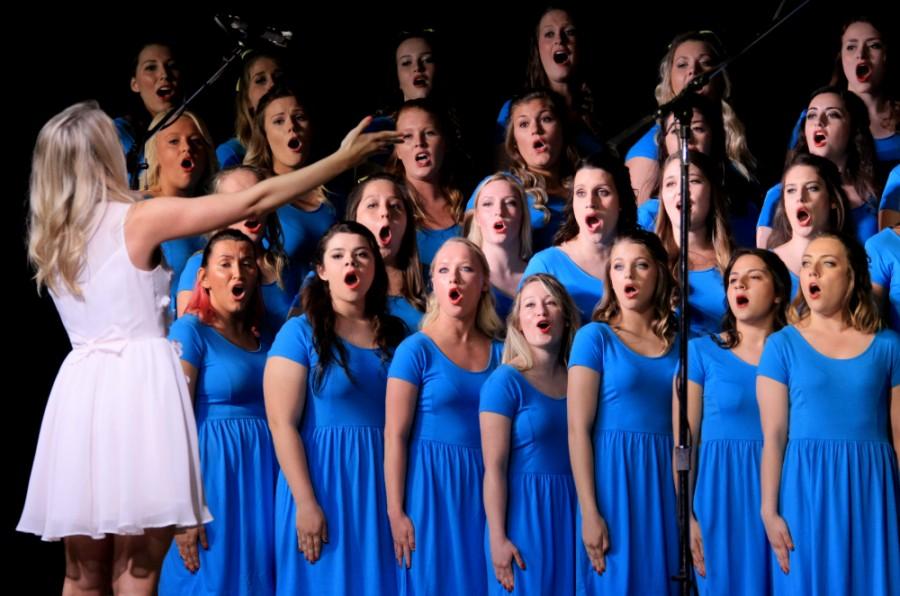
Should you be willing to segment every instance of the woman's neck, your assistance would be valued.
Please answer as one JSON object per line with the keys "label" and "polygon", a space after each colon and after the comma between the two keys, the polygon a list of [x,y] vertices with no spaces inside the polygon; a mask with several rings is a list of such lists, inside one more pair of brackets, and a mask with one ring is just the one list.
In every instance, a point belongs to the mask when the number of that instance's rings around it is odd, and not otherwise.
{"label": "woman's neck", "polygon": [[388,280],[388,296],[398,296],[402,295],[405,282],[404,271],[399,269],[393,264],[386,264],[386,269]]}
{"label": "woman's neck", "polygon": [[524,271],[526,263],[521,257],[519,247],[516,241],[513,246],[507,246],[483,242],[481,248],[489,265],[489,269],[492,277],[499,277],[504,278],[516,274],[520,274]]}
{"label": "woman's neck", "polygon": [[621,309],[614,326],[640,337],[646,337],[652,334],[653,314],[653,310],[649,306],[642,310]]}
{"label": "woman's neck", "polygon": [[478,329],[475,323],[477,312],[463,318],[457,318],[445,315],[440,311],[437,317],[433,323],[428,326],[428,334],[434,337],[438,337],[446,339],[456,343],[466,343],[483,335]]}
{"label": "woman's neck", "polygon": [[756,354],[761,354],[765,342],[767,338],[773,331],[773,315],[771,314],[758,321],[746,322],[737,321],[736,328],[740,338],[740,346]]}
{"label": "woman's neck", "polygon": [[194,196],[192,190],[187,188],[181,188],[177,187],[165,180],[160,179],[158,185],[158,191],[151,193],[157,196],[165,196],[186,198]]}

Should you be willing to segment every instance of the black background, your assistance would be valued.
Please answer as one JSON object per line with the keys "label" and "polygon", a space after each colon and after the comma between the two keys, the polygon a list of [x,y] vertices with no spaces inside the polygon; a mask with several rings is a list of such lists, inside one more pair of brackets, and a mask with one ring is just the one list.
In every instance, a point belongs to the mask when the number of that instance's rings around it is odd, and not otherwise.
{"label": "black background", "polygon": [[[24,253],[26,200],[32,148],[39,128],[49,117],[78,100],[95,99],[113,116],[123,113],[129,98],[129,68],[141,38],[163,32],[178,39],[189,91],[211,74],[231,47],[228,39],[214,24],[213,17],[224,5],[206,9],[177,3],[150,5],[140,14],[135,3],[114,12],[78,2],[61,9],[35,3],[13,19],[5,19],[5,117],[13,129],[3,165],[12,173],[6,201],[14,220],[10,243],[15,307],[8,313],[5,402],[9,405],[6,435],[10,483],[2,520],[8,587],[15,593],[59,593],[64,569],[61,543],[42,543],[38,538],[13,531],[22,507],[45,400],[59,366],[70,346],[49,298],[37,296]],[[439,77],[447,79],[466,122],[476,160],[490,155],[493,121],[500,106],[524,81],[529,35],[544,3],[463,4],[442,2],[409,4],[383,3],[360,7],[343,2],[321,3],[296,2],[285,8],[246,8],[234,3],[230,10],[255,25],[280,24],[294,31],[295,39],[289,51],[293,69],[314,101],[313,118],[319,151],[330,150],[358,119],[394,99],[393,40],[399,31],[423,26],[436,28],[442,42]],[[603,2],[578,8],[579,44],[590,39],[593,87],[606,131],[613,135],[655,107],[653,95],[659,61],[673,35],[689,29],[713,29],[734,54],[768,26],[781,2],[689,2],[682,13],[675,2]],[[778,179],[790,130],[810,91],[828,82],[837,48],[840,25],[849,14],[877,14],[883,3],[858,1],[842,8],[820,1],[810,3],[789,22],[730,68],[735,109],[747,126],[750,146],[760,162],[759,177],[766,187]],[[193,108],[208,121],[218,143],[231,136],[235,67]],[[490,173],[490,163],[478,160],[476,174]],[[800,2],[785,2],[785,14]]]}

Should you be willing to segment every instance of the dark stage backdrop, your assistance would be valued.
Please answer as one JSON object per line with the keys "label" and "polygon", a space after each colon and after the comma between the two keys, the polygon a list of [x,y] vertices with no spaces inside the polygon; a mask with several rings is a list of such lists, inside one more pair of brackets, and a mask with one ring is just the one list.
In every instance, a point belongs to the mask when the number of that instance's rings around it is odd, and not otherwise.
{"label": "dark stage backdrop", "polygon": [[[215,70],[231,44],[212,21],[216,8],[202,9],[183,2],[151,4],[120,3],[114,11],[77,2],[60,9],[37,3],[18,4],[23,13],[4,20],[4,33],[12,38],[5,53],[5,117],[14,129],[4,160],[11,175],[5,201],[14,222],[10,238],[14,308],[7,315],[6,393],[7,486],[3,522],[5,567],[14,593],[59,593],[63,574],[62,544],[49,544],[14,531],[21,510],[46,397],[69,344],[50,299],[36,295],[24,251],[26,201],[31,152],[38,129],[49,117],[78,100],[95,99],[113,116],[123,113],[129,99],[129,68],[140,39],[159,32],[175,37],[180,43],[182,68],[189,92]],[[443,44],[439,65],[466,122],[478,176],[489,173],[493,122],[500,104],[523,84],[530,32],[543,3],[527,2],[480,3],[422,2],[406,5],[390,2],[353,6],[348,2],[296,2],[269,9],[265,3],[254,3],[251,9],[233,3],[231,10],[255,25],[282,24],[296,34],[289,52],[293,68],[313,100],[313,117],[319,151],[332,150],[346,130],[366,114],[393,101],[393,39],[399,31],[423,26],[436,28]],[[689,29],[714,29],[733,54],[769,25],[780,4],[778,0],[748,2],[686,2],[686,12],[678,12],[676,2],[579,2],[578,43],[591,42],[592,81],[605,130],[611,137],[656,106],[653,97],[658,62],[674,34]],[[779,176],[789,133],[811,90],[828,82],[837,46],[840,24],[851,12],[820,0],[804,8],[795,18],[730,69],[735,109],[747,126],[750,145],[760,162],[759,178],[767,188]],[[230,136],[236,72],[235,67],[193,109],[207,120],[218,143]],[[854,14],[876,11],[881,2],[852,2]],[[784,13],[800,2],[785,2]]]}

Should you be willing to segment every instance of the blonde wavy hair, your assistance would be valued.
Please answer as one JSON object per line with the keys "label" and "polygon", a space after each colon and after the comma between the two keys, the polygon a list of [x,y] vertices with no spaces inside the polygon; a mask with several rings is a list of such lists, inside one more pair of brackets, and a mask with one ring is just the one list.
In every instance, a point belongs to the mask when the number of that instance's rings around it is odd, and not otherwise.
{"label": "blonde wavy hair", "polygon": [[73,295],[81,297],[81,289],[77,281],[83,269],[86,244],[92,227],[102,214],[102,208],[110,201],[129,203],[136,201],[128,186],[125,158],[113,122],[93,100],[73,105],[51,118],[39,132],[33,154],[29,196],[28,258],[35,270],[34,278],[39,292],[44,285],[56,294],[66,290]]}
{"label": "blonde wavy hair", "polygon": [[563,314],[564,326],[563,336],[560,343],[557,364],[567,368],[569,354],[577,331],[580,327],[580,312],[571,297],[562,284],[554,276],[544,273],[537,273],[529,276],[522,281],[520,289],[515,298],[507,319],[507,334],[504,345],[502,362],[510,365],[520,371],[525,371],[533,368],[533,358],[530,345],[522,332],[519,319],[522,292],[530,283],[539,283],[558,302]]}
{"label": "blonde wavy hair", "polygon": [[[747,179],[754,179],[753,172],[756,166],[756,161],[749,149],[744,126],[737,116],[729,102],[731,91],[731,83],[726,71],[718,75],[722,81],[720,92],[727,155],[736,169]],[[659,106],[676,97],[673,90],[671,73],[676,51],[679,46],[688,41],[696,41],[706,44],[716,63],[722,62],[725,53],[721,42],[712,31],[693,31],[680,34],[674,37],[659,65],[659,80],[654,93]]]}
{"label": "blonde wavy hair", "polygon": [[564,188],[570,191],[574,165],[578,159],[578,154],[571,142],[564,101],[554,92],[544,89],[536,89],[525,92],[511,101],[508,121],[506,125],[504,141],[504,149],[509,162],[509,170],[513,176],[520,180],[525,192],[533,197],[533,208],[541,213],[545,224],[549,222],[551,214],[547,205],[549,198],[546,187],[548,183],[543,176],[530,170],[519,152],[515,138],[513,113],[517,107],[534,100],[540,100],[552,112],[562,128],[563,134],[563,151],[559,158],[557,166],[560,182]]}
{"label": "blonde wavy hair", "polygon": [[[218,169],[218,163],[212,138],[204,122],[195,114],[189,111],[184,111],[178,119],[173,121],[146,142],[144,151],[147,167],[140,175],[141,186],[142,190],[157,190],[160,177],[160,165],[158,157],[158,143],[161,137],[159,135],[167,128],[182,118],[187,118],[192,121],[203,140],[206,156],[204,177],[198,183],[194,194],[201,194],[209,185],[210,181]],[[166,111],[154,117],[148,128],[152,130],[166,115]]]}
{"label": "blonde wavy hair", "polygon": [[[478,330],[489,338],[494,339],[501,337],[503,329],[503,324],[496,312],[493,294],[489,288],[481,294],[477,311],[475,325]],[[462,244],[468,248],[481,267],[485,282],[489,283],[490,275],[489,265],[481,249],[475,244],[469,240],[461,237],[453,237],[446,240],[433,259],[431,266],[431,277],[433,277],[437,261],[437,256],[443,248],[452,243]],[[425,313],[418,328],[424,329],[436,321],[439,314],[439,305],[435,294],[433,291],[428,295]]]}
{"label": "blonde wavy hair", "polygon": [[273,53],[263,50],[251,49],[243,57],[243,64],[241,74],[237,84],[235,103],[235,136],[243,147],[247,147],[250,142],[254,125],[255,111],[250,103],[249,93],[252,83],[250,79],[253,66],[262,59],[268,59],[275,63],[277,69],[274,78],[279,78],[282,67],[281,58]]}
{"label": "blonde wavy hair", "polygon": [[[671,347],[675,340],[678,328],[678,321],[674,311],[679,292],[678,285],[668,266],[668,255],[660,240],[655,234],[640,229],[636,229],[619,235],[613,244],[613,250],[617,244],[629,242],[644,246],[657,268],[657,277],[652,300],[653,320],[651,329],[655,336],[664,342],[667,350]],[[621,313],[621,307],[612,285],[610,274],[612,262],[611,257],[605,266],[603,285],[605,289],[602,299],[592,313],[591,320],[595,322],[604,322],[611,326]]]}
{"label": "blonde wavy hair", "polygon": [[480,248],[483,242],[483,236],[480,228],[475,221],[475,214],[482,192],[487,185],[496,181],[504,181],[509,184],[517,201],[517,207],[521,215],[521,220],[517,235],[519,242],[519,257],[526,261],[531,257],[533,251],[532,244],[532,233],[529,207],[524,189],[517,179],[504,172],[497,172],[486,179],[481,183],[474,201],[475,208],[466,213],[464,222],[466,231],[466,237]]}
{"label": "blonde wavy hair", "polygon": [[[848,288],[843,300],[843,317],[846,323],[858,331],[868,334],[876,333],[885,326],[873,293],[868,264],[868,256],[862,244],[852,235],[829,232],[822,232],[814,236],[810,242],[823,238],[836,239],[844,248],[848,264]],[[796,325],[810,316],[811,311],[801,288],[791,304],[788,314],[788,323]]]}

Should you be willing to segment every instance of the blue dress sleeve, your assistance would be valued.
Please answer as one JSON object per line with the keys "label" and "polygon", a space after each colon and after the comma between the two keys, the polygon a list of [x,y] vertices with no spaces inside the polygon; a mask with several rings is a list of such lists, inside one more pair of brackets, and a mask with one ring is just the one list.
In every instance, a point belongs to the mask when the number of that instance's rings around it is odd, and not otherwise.
{"label": "blue dress sleeve", "polygon": [[900,165],[896,165],[891,171],[886,182],[879,206],[879,210],[889,210],[900,211]]}
{"label": "blue dress sleeve", "polygon": [[268,355],[269,359],[276,356],[291,360],[307,368],[311,367],[309,352],[313,349],[312,330],[305,316],[290,319],[284,323],[276,336]]}
{"label": "blue dress sleeve", "polygon": [[688,379],[693,382],[701,386],[705,385],[705,371],[704,352],[702,342],[712,341],[706,337],[690,340],[688,346]]}
{"label": "blue dress sleeve", "polygon": [[885,288],[890,287],[891,277],[891,272],[884,256],[878,242],[879,238],[875,235],[865,242],[865,248],[869,258],[869,270],[871,282]]}
{"label": "blue dress sleeve", "polygon": [[480,400],[479,411],[499,414],[511,419],[515,417],[516,412],[521,408],[521,394],[515,381],[513,369],[506,364],[496,369],[484,383],[480,392]]}
{"label": "blue dress sleeve", "polygon": [[654,125],[627,151],[625,162],[634,158],[644,158],[656,161],[658,158],[658,148],[656,144],[656,137],[659,130],[659,125]]}
{"label": "blue dress sleeve", "polygon": [[804,108],[801,112],[792,130],[788,147],[789,150],[796,146],[801,134],[803,134],[804,126],[807,112]]}
{"label": "blue dress sleeve", "polygon": [[765,344],[761,357],[757,371],[757,376],[763,376],[774,380],[787,386],[790,378],[789,374],[790,366],[782,343],[787,340],[785,333],[791,329],[786,327],[784,330],[770,335]]}
{"label": "blue dress sleeve", "polygon": [[420,333],[416,333],[401,342],[395,351],[389,370],[388,377],[402,380],[416,386],[421,386],[424,378],[425,366],[425,347]]}
{"label": "blue dress sleeve", "polygon": [[523,273],[517,290],[521,290],[522,282],[531,275],[539,273],[551,273],[551,271],[548,267],[546,262],[547,256],[547,251],[552,249],[547,249],[534,254],[529,261],[524,272]]}
{"label": "blue dress sleeve", "polygon": [[178,281],[177,292],[193,291],[196,281],[197,274],[201,265],[202,259],[202,253],[195,253],[187,261]]}
{"label": "blue dress sleeve", "polygon": [[760,211],[758,220],[757,227],[773,227],[775,211],[781,196],[782,184],[778,183],[767,191],[764,200],[763,205]]}
{"label": "blue dress sleeve", "polygon": [[219,145],[216,149],[216,154],[220,169],[241,164],[243,160],[246,151],[236,138],[232,138],[227,141]]}
{"label": "blue dress sleeve", "polygon": [[135,142],[134,135],[130,124],[126,118],[118,117],[113,120],[119,140],[125,154],[127,154]]}
{"label": "blue dress sleeve", "polygon": [[495,144],[503,144],[505,140],[506,129],[510,116],[511,100],[507,100],[502,106],[497,116],[495,131]]}
{"label": "blue dress sleeve", "polygon": [[878,333],[882,335],[889,341],[892,347],[890,351],[891,363],[891,388],[900,386],[900,334],[890,329],[886,329]]}
{"label": "blue dress sleeve", "polygon": [[471,211],[475,209],[476,198],[478,194],[487,181],[491,177],[489,176],[484,178],[477,184],[475,188],[471,194],[469,199],[466,205],[465,211]]}
{"label": "blue dress sleeve", "polygon": [[603,370],[603,349],[605,341],[601,328],[602,324],[594,322],[583,326],[576,334],[573,344],[569,360],[569,368],[576,366],[584,366],[602,374]]}
{"label": "blue dress sleeve", "polygon": [[169,340],[180,346],[180,351],[179,358],[189,363],[196,368],[200,368],[205,359],[206,349],[206,344],[201,336],[199,326],[203,324],[195,315],[186,315],[177,319],[172,325],[169,332]]}
{"label": "blue dress sleeve", "polygon": [[642,229],[650,232],[654,232],[657,217],[660,210],[660,200],[656,197],[652,197],[639,206],[637,210],[637,219],[638,226]]}

